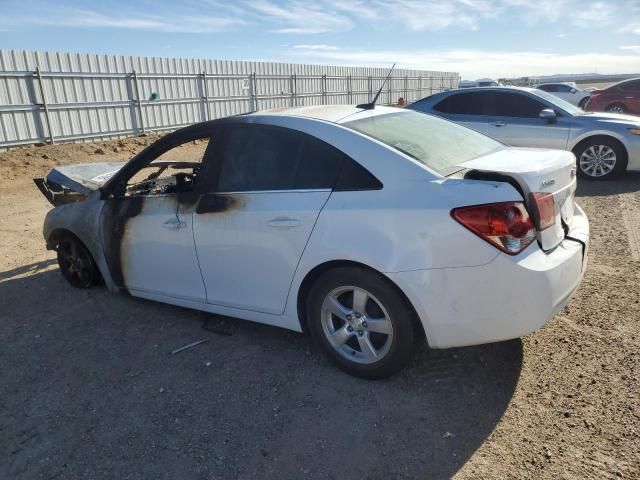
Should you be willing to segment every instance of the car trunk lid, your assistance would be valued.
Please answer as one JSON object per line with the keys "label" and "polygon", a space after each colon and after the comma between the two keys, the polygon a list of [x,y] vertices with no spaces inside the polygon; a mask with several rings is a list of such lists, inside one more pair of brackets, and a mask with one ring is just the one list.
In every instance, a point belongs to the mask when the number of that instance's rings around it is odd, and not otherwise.
{"label": "car trunk lid", "polygon": [[35,178],[34,182],[49,202],[55,206],[82,200],[92,192],[97,190],[125,165],[121,162],[106,162],[104,163],[93,163],[64,166],[53,168],[45,178]]}
{"label": "car trunk lid", "polygon": [[[555,212],[555,223],[549,227],[541,230],[537,221],[537,238],[543,250],[551,250],[565,238],[565,230],[571,227],[574,210],[574,195],[576,187],[576,175],[575,158],[572,153],[559,150],[527,149],[522,148],[507,148],[457,165],[468,170],[466,178],[474,178],[473,172],[480,172],[486,174],[475,178],[499,179],[506,179],[515,182],[522,195],[529,211],[536,216],[537,210],[532,198],[532,193],[548,193],[552,195]],[[491,177],[496,174],[496,178]]]}

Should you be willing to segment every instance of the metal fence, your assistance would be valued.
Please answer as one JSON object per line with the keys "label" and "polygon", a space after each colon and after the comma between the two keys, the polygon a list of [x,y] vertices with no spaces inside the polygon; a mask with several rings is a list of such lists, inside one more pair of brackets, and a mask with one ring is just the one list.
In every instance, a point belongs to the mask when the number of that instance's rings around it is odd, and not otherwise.
{"label": "metal fence", "polygon": [[[256,62],[203,60],[171,58],[131,57],[0,50],[0,148],[35,143],[80,141],[98,138],[112,138],[174,129],[197,122],[263,109],[304,105],[351,104],[369,101],[380,87],[387,73],[384,68],[346,67]],[[385,87],[378,103],[395,104],[400,97],[409,102],[458,85],[458,73],[408,70],[396,70]]]}

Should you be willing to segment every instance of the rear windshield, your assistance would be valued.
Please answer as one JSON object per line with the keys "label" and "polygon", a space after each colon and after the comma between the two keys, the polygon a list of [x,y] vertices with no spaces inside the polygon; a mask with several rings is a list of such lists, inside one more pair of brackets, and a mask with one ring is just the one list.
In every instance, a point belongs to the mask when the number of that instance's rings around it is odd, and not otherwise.
{"label": "rear windshield", "polygon": [[405,110],[397,113],[383,114],[343,123],[342,125],[373,138],[400,151],[439,173],[446,176],[461,169],[455,165],[504,148],[502,144],[488,137],[467,128],[433,116],[409,110]]}

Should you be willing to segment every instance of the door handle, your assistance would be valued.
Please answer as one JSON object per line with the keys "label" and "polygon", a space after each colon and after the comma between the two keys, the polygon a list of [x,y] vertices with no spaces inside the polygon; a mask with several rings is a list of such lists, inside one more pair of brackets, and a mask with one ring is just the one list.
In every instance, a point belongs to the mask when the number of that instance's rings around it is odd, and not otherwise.
{"label": "door handle", "polygon": [[182,221],[175,217],[172,218],[164,222],[163,225],[166,228],[173,229],[177,229],[186,228],[186,222]]}
{"label": "door handle", "polygon": [[492,125],[496,127],[502,127],[506,125],[504,122],[500,121],[494,121],[496,122],[491,122],[491,126]]}
{"label": "door handle", "polygon": [[276,228],[291,228],[296,227],[300,225],[300,221],[296,219],[284,217],[279,217],[270,220],[267,222],[269,226]]}

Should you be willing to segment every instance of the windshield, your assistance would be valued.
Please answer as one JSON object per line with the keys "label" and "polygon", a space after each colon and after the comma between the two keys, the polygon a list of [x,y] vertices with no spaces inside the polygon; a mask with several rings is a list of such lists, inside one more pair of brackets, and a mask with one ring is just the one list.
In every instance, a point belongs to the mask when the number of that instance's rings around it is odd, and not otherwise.
{"label": "windshield", "polygon": [[455,166],[464,162],[504,148],[502,144],[488,137],[467,128],[433,116],[413,111],[406,110],[401,112],[373,116],[344,123],[343,126],[357,131],[384,143],[406,154],[442,175],[448,175],[461,169]]}
{"label": "windshield", "polygon": [[578,115],[586,113],[582,109],[554,95],[542,90],[536,90],[535,95],[539,96],[545,99],[546,101],[555,105],[572,115]]}

